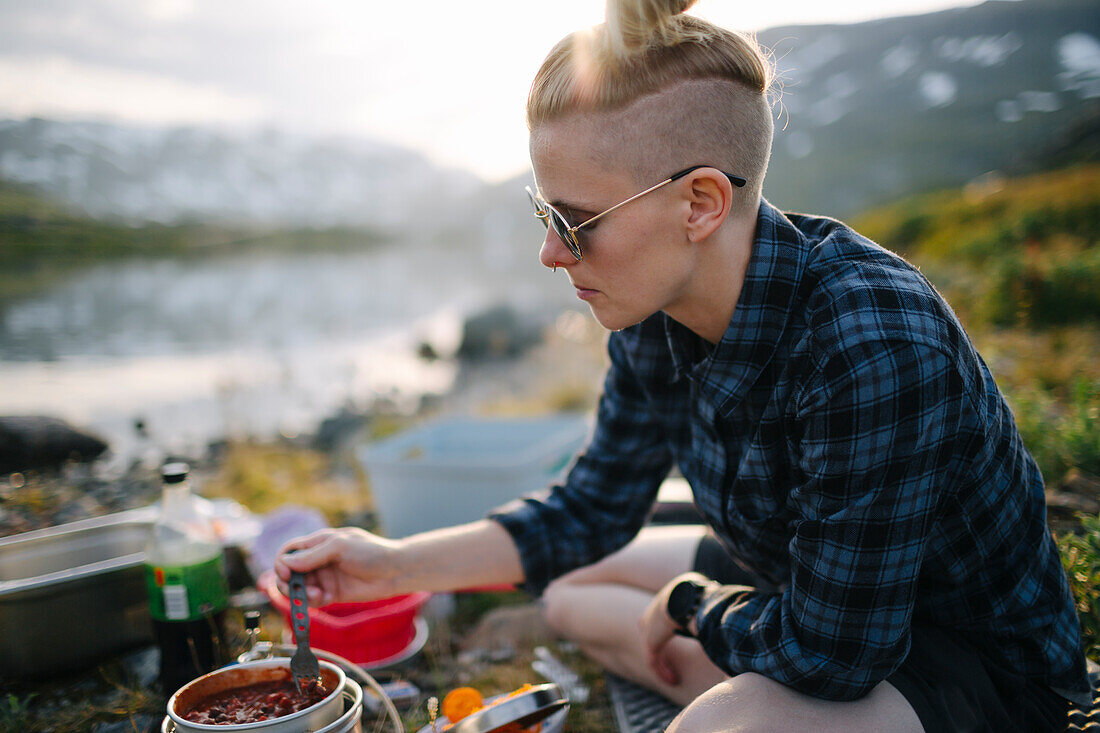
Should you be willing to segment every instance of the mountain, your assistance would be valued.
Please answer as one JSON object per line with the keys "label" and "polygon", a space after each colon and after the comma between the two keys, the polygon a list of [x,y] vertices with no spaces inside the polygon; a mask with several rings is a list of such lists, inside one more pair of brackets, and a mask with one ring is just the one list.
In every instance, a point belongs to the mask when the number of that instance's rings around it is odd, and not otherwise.
{"label": "mountain", "polygon": [[848,25],[790,26],[761,31],[757,39],[773,52],[782,88],[774,151],[764,193],[775,205],[792,210],[813,210],[843,216],[912,193],[957,186],[991,170],[1024,173],[1074,161],[1075,155],[1096,156],[1100,113],[1100,4],[1092,0],[998,0],[971,7]]}
{"label": "mountain", "polygon": [[[780,208],[848,216],[909,194],[960,186],[993,170],[1018,175],[1100,157],[1100,4],[1093,0],[995,0],[973,7],[846,25],[788,26],[760,32],[759,39],[773,54],[780,78],[775,145],[764,194]],[[0,121],[0,178],[31,185],[94,216],[170,223],[197,220],[303,227],[366,227],[437,234],[442,221],[467,243],[479,233],[494,252],[508,249],[513,231],[525,237],[531,226],[522,187],[529,174],[500,186],[487,186],[471,174],[438,168],[415,152],[371,141],[303,138],[274,130],[245,134],[193,127],[159,128],[30,119]]]}
{"label": "mountain", "polygon": [[152,128],[118,124],[32,119],[0,121],[0,179],[33,185],[50,196],[75,206],[94,217],[169,223],[194,220],[320,227],[353,226],[396,229],[416,221],[428,200],[435,211],[452,208],[481,185],[480,178],[465,172],[438,168],[414,151],[365,140],[305,138],[270,129],[249,135],[195,127]]}

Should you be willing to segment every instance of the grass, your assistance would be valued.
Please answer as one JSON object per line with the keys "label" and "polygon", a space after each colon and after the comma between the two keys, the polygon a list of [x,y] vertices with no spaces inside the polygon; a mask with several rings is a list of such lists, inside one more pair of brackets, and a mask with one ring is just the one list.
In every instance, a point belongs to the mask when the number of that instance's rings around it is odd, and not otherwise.
{"label": "grass", "polygon": [[1037,389],[1016,392],[1011,396],[1018,426],[1025,443],[1039,465],[1049,485],[1054,485],[1074,469],[1092,476],[1100,476],[1100,382],[1081,379],[1074,386],[1067,400],[1058,400],[1050,392]]}
{"label": "grass", "polygon": [[150,719],[159,720],[164,714],[165,698],[158,692],[145,688],[127,676],[119,660],[115,659],[100,665],[92,675],[76,675],[43,683],[37,690],[8,693],[5,699],[0,699],[0,733],[86,733],[99,725],[129,721],[135,733],[144,733]]}
{"label": "grass", "polygon": [[1058,537],[1058,544],[1074,597],[1087,657],[1100,663],[1100,516],[1081,516],[1081,531],[1077,533],[1068,533]]}
{"label": "grass", "polygon": [[852,221],[857,230],[918,264],[974,332],[991,327],[1042,329],[1100,322],[1100,165],[1092,164],[1017,179],[995,179],[968,188],[917,196],[865,213]]}
{"label": "grass", "polygon": [[221,466],[215,474],[203,482],[202,493],[209,498],[232,498],[259,515],[286,505],[303,505],[318,509],[333,526],[346,522],[347,517],[371,507],[368,480],[360,471],[339,471],[336,459],[318,451],[288,443],[233,442],[228,446]]}

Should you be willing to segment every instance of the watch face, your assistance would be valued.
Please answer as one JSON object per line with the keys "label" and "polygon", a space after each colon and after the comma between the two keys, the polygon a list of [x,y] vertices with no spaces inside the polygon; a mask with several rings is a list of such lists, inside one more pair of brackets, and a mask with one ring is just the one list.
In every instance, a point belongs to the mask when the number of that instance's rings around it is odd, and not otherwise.
{"label": "watch face", "polygon": [[667,610],[670,617],[675,623],[682,627],[686,627],[697,609],[704,587],[691,580],[683,580],[675,586],[670,593],[667,605]]}

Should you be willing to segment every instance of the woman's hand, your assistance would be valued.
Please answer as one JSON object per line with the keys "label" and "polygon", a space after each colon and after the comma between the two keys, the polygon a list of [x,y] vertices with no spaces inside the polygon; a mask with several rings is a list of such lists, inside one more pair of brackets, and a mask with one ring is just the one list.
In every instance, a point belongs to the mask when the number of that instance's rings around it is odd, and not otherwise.
{"label": "woman's hand", "polygon": [[321,531],[287,542],[279,551],[274,564],[278,588],[285,595],[289,594],[288,583],[292,569],[306,575],[307,596],[310,604],[319,606],[337,602],[354,602],[390,597],[406,590],[397,587],[397,579],[402,576],[398,565],[400,543],[356,528],[322,529]]}
{"label": "woman's hand", "polygon": [[[677,576],[668,582],[653,598],[639,620],[639,625],[646,652],[647,664],[661,680],[670,685],[678,685],[680,681],[680,673],[675,668],[666,650],[667,644],[676,634],[678,627],[668,614],[668,601],[671,591],[677,584],[686,579],[691,579],[703,584],[712,582],[700,573],[690,572]],[[694,621],[690,621],[688,631],[695,634]]]}

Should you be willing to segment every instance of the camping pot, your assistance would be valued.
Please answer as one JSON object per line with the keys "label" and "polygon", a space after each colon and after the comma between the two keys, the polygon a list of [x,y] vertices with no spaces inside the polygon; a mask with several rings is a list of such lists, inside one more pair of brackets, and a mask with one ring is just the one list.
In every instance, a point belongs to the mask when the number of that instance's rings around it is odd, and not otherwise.
{"label": "camping pot", "polygon": [[[301,711],[269,720],[252,723],[219,725],[196,723],[185,720],[180,714],[190,709],[202,699],[229,689],[262,682],[290,679],[289,660],[284,657],[243,663],[223,668],[199,677],[178,690],[168,701],[166,718],[162,730],[175,733],[319,733],[346,733],[360,730],[359,722],[362,709],[362,689],[357,683],[347,678],[341,668],[326,661],[320,662],[324,689],[332,690],[323,700]],[[345,710],[348,697],[352,702],[350,710]]]}

